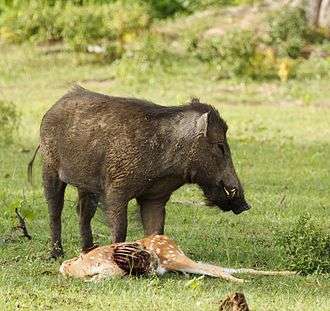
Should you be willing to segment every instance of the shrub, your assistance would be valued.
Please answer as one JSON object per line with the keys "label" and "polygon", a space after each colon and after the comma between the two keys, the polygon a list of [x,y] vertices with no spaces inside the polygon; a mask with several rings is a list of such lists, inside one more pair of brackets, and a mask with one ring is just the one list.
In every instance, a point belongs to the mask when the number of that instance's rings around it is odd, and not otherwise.
{"label": "shrub", "polygon": [[306,43],[306,39],[310,31],[304,10],[300,8],[287,7],[275,13],[269,17],[269,28],[270,44],[277,47],[278,47],[280,56],[288,56],[292,58],[297,58],[300,54],[301,50]]}
{"label": "shrub", "polygon": [[124,51],[127,44],[131,43],[137,37],[139,33],[145,30],[150,26],[151,20],[147,7],[136,2],[117,2],[104,6],[81,6],[83,7],[71,6],[67,7],[62,17],[60,22],[63,26],[63,31],[62,33],[64,41],[68,42],[73,49],[77,51],[86,51],[88,46],[92,44],[97,44],[104,48],[106,56],[110,56],[112,59],[120,57]]}
{"label": "shrub", "polygon": [[148,33],[147,35],[142,38],[136,46],[135,50],[133,52],[135,57],[137,57],[146,64],[147,62],[151,67],[156,63],[160,65],[164,65],[165,67],[169,67],[174,60],[179,56],[173,50],[170,45],[170,42],[160,36],[152,33]]}
{"label": "shrub", "polygon": [[215,5],[219,6],[251,3],[255,0],[139,0],[149,5],[151,9],[152,15],[156,18],[167,18],[175,15],[181,13],[191,13],[195,11],[207,8],[211,6],[215,6]]}
{"label": "shrub", "polygon": [[215,39],[205,40],[199,43],[193,42],[196,56],[203,61],[212,63],[219,68],[219,76],[223,78],[230,77],[244,77],[255,78],[267,76],[270,64],[266,64],[267,58],[265,54],[258,50],[260,39],[250,31],[241,30],[227,33],[220,38]]}
{"label": "shrub", "polygon": [[87,6],[83,7],[69,6],[68,5],[59,19],[59,24],[61,24],[63,29],[62,34],[63,39],[76,51],[85,51],[88,44],[92,44],[100,41],[101,39],[106,38],[110,40],[114,38],[114,34],[104,27],[104,18],[105,14],[101,7],[97,7]]}
{"label": "shrub", "polygon": [[149,9],[146,5],[139,3],[135,1],[131,2],[121,2],[119,1],[110,6],[107,6],[106,17],[106,25],[108,29],[112,29],[115,33],[119,42],[122,44],[128,43],[133,41],[138,34],[142,31],[146,30],[150,25],[152,21],[150,14]]}
{"label": "shrub", "polygon": [[36,42],[57,40],[61,39],[62,33],[62,28],[57,19],[57,16],[61,15],[62,11],[62,7],[59,3],[53,7],[44,5],[39,2],[33,2],[29,5],[22,6],[20,9],[14,9],[6,10],[1,17],[0,26],[0,36],[7,41],[12,42],[17,42],[19,43],[28,40]]}
{"label": "shrub", "polygon": [[252,59],[255,57],[257,49],[257,39],[252,32],[248,31],[235,31],[227,34],[223,37],[220,44],[218,49],[220,54],[219,63],[222,69],[226,75],[243,76],[253,76],[253,70]]}
{"label": "shrub", "polygon": [[318,58],[314,57],[301,63],[297,68],[297,78],[302,79],[329,79],[330,77],[330,58]]}
{"label": "shrub", "polygon": [[286,56],[279,56],[276,49],[265,44],[261,38],[250,31],[242,30],[227,33],[220,38],[199,41],[196,37],[192,38],[189,50],[202,61],[207,62],[218,68],[219,78],[230,78],[234,77],[247,78],[257,80],[272,79],[276,78],[285,83],[288,79],[296,77],[299,62]]}
{"label": "shrub", "polygon": [[149,33],[144,36],[130,49],[124,54],[122,62],[118,62],[115,67],[115,74],[117,78],[125,80],[126,83],[136,84],[137,79],[142,85],[144,85],[151,82],[149,80],[151,75],[153,76],[156,74],[159,78],[165,71],[169,72],[178,62],[180,55],[174,52],[164,38],[155,34]]}
{"label": "shrub", "polygon": [[153,16],[157,18],[166,18],[173,15],[181,12],[185,12],[189,11],[189,5],[191,1],[177,0],[143,0],[150,6]]}
{"label": "shrub", "polygon": [[59,40],[63,40],[67,43],[76,51],[83,52],[87,51],[89,45],[99,45],[104,53],[105,57],[113,59],[120,57],[126,48],[126,45],[132,42],[143,31],[149,28],[152,21],[148,6],[140,1],[114,1],[105,5],[79,5],[89,1],[70,1],[67,3],[60,1],[53,3],[49,0],[47,5],[41,1],[33,1],[27,2],[25,6],[8,10],[0,20],[0,36],[6,40],[12,42],[21,42],[28,40],[35,42]]}
{"label": "shrub", "polygon": [[277,239],[277,243],[284,249],[287,256],[286,261],[288,263],[289,267],[296,271],[300,271],[302,274],[319,273],[330,273],[330,235],[322,231],[316,223],[308,216],[302,216],[297,222],[288,232],[282,232]]}
{"label": "shrub", "polygon": [[13,143],[15,133],[16,133],[18,128],[20,119],[20,115],[17,111],[16,108],[13,103],[5,101],[0,101],[0,145],[4,145]]}

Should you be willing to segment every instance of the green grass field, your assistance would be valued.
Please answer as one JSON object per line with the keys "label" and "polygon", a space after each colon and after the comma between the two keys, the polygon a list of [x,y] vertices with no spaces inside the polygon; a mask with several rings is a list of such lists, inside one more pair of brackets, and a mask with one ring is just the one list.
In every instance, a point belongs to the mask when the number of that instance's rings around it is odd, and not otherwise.
{"label": "green grass field", "polygon": [[[212,79],[214,69],[193,59],[175,60],[165,67],[153,65],[146,68],[138,62],[128,59],[110,64],[95,64],[86,59],[77,61],[70,52],[48,53],[29,45],[17,46],[0,45],[0,99],[13,101],[23,116],[20,129],[14,145],[0,147],[0,310],[206,310],[218,310],[218,303],[228,292],[243,291],[252,310],[303,310],[324,311],[330,309],[330,275],[319,274],[289,277],[253,277],[244,285],[231,284],[219,279],[186,277],[178,274],[171,274],[161,277],[108,280],[97,284],[62,278],[58,273],[60,262],[46,261],[49,249],[47,208],[42,193],[39,156],[35,164],[33,188],[27,184],[26,167],[38,142],[38,130],[41,118],[47,109],[75,82],[93,90],[116,95],[143,97],[165,105],[181,104],[193,96],[216,106],[229,124],[229,139],[237,171],[245,187],[247,198],[254,209],[237,216],[188,202],[202,202],[201,192],[195,186],[185,186],[173,195],[167,207],[166,234],[177,241],[188,255],[195,259],[233,267],[253,267],[267,269],[289,269],[289,262],[282,246],[277,243],[278,237],[288,232],[301,216],[308,215],[328,234],[330,227],[330,177],[330,112],[329,108],[330,80],[314,77],[282,83],[277,81],[251,82]],[[79,252],[78,223],[74,208],[76,196],[74,188],[69,188],[63,219],[65,258],[70,258]],[[129,226],[128,239],[133,240],[143,236],[135,202],[131,202],[129,209]],[[93,221],[95,240],[101,244],[111,243],[101,211]],[[13,210],[18,206],[26,217],[32,240],[28,241],[12,228],[18,224]],[[323,61],[323,66],[329,70],[329,62]]]}

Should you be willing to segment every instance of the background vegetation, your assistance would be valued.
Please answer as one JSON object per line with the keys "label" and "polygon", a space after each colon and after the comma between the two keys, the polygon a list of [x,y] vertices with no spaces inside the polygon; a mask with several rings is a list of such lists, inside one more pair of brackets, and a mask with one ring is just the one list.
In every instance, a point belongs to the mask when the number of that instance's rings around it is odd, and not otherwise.
{"label": "background vegetation", "polygon": [[[304,9],[290,6],[284,9],[279,1],[205,0],[122,1],[88,0],[57,1],[53,0],[28,1],[0,0],[0,288],[0,309],[59,310],[105,309],[150,310],[217,310],[219,300],[230,291],[244,291],[253,310],[326,310],[330,308],[329,293],[330,223],[329,219],[330,87],[330,47],[328,30],[310,26]],[[291,278],[275,277],[258,277],[240,286],[208,278],[186,278],[175,274],[160,278],[136,278],[106,281],[99,284],[89,284],[76,280],[65,280],[57,274],[59,262],[47,262],[49,239],[46,205],[42,193],[39,156],[35,167],[33,188],[27,184],[26,167],[38,142],[38,128],[43,114],[75,82],[96,91],[117,95],[143,97],[164,105],[179,105],[195,96],[217,107],[230,126],[229,139],[237,170],[245,186],[247,197],[253,207],[247,214],[236,216],[201,206],[202,196],[197,186],[185,186],[174,194],[168,205],[166,233],[178,241],[187,254],[196,259],[237,267],[252,267],[272,269],[291,269],[300,271],[300,275]],[[79,253],[78,227],[74,209],[76,194],[74,188],[69,188],[64,213],[64,244],[67,258]],[[141,238],[142,230],[135,202],[131,202],[129,210],[129,239]],[[103,215],[99,212],[93,223],[96,240],[101,244],[110,243]],[[32,241],[23,238],[17,227],[16,207],[26,218]]]}

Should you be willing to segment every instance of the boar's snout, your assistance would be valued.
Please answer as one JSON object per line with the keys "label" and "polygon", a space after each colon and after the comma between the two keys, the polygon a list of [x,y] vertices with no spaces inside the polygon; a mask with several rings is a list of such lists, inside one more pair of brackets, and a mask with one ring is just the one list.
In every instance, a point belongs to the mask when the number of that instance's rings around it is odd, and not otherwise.
{"label": "boar's snout", "polygon": [[[224,186],[222,181],[221,186],[207,186],[209,187],[203,186],[201,187],[207,200],[207,204],[211,206],[218,206],[222,211],[227,212],[231,211],[235,214],[239,214],[250,209],[250,205],[246,202],[243,189],[239,186],[235,188],[233,187],[229,188]],[[238,190],[232,190],[236,188]]]}
{"label": "boar's snout", "polygon": [[228,203],[232,206],[231,209],[235,215],[239,214],[250,209],[252,207],[244,200],[246,199],[241,199],[243,200],[233,200],[232,202]]}
{"label": "boar's snout", "polygon": [[235,214],[239,214],[250,209],[251,207],[246,201],[245,199],[243,190],[239,182],[236,186],[230,185],[226,185],[222,181],[222,186],[224,194],[226,198],[225,206],[226,205],[227,205],[226,210],[230,210]]}

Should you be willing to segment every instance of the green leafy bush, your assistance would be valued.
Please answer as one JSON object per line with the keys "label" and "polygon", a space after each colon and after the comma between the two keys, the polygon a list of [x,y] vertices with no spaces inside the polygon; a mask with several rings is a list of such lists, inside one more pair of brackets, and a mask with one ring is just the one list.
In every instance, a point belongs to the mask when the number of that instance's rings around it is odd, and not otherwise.
{"label": "green leafy bush", "polygon": [[62,12],[62,8],[60,4],[51,7],[44,5],[40,2],[33,2],[29,5],[22,6],[21,9],[16,9],[6,10],[1,17],[0,22],[0,36],[7,41],[12,42],[17,42],[19,43],[27,40],[40,42],[41,41],[52,41],[61,39],[62,33],[62,26],[58,23],[57,16],[60,16]]}
{"label": "green leafy bush", "polygon": [[304,10],[300,8],[287,7],[279,11],[275,12],[272,16],[269,17],[269,28],[270,44],[278,48],[280,56],[288,56],[292,58],[296,58],[300,55],[301,49],[305,46],[308,35],[310,31]]}
{"label": "green leafy bush", "polygon": [[149,83],[150,75],[154,75],[155,73],[159,76],[166,72],[170,71],[173,65],[174,67],[180,57],[179,53],[174,53],[171,48],[169,43],[163,37],[151,33],[149,33],[144,36],[130,49],[123,55],[124,62],[118,62],[115,67],[116,77],[124,80],[129,83],[135,84],[137,79],[142,83]]}
{"label": "green leafy bush", "polygon": [[297,72],[296,74],[298,79],[329,79],[330,75],[330,58],[320,58],[314,57],[304,61],[297,67]]}
{"label": "green leafy bush", "polygon": [[171,70],[171,67],[181,59],[183,58],[187,59],[187,56],[181,54],[172,47],[170,40],[167,41],[166,39],[156,35],[148,34],[141,43],[139,47],[138,55],[143,59],[146,64],[147,62],[151,68],[155,64],[162,66],[166,70]]}
{"label": "green leafy bush", "polygon": [[301,9],[288,7],[287,10],[278,11],[270,17],[268,36],[258,35],[250,31],[244,30],[239,30],[228,32],[217,38],[206,39],[195,36],[191,39],[190,47],[187,51],[191,52],[201,60],[207,62],[216,67],[220,78],[242,77],[256,79],[267,79],[274,78],[279,79],[283,82],[302,74],[299,68],[301,62],[294,60],[301,55],[303,49],[313,36],[306,19],[305,12]]}
{"label": "green leafy bush", "polygon": [[62,36],[65,42],[66,42],[77,51],[84,51],[88,44],[96,43],[105,38],[109,40],[113,39],[114,34],[104,27],[104,20],[105,14],[101,7],[83,6],[85,7],[68,6],[60,17],[59,22],[62,26]]}
{"label": "green leafy bush", "polygon": [[257,39],[252,32],[248,31],[234,31],[227,34],[222,38],[218,47],[219,55],[218,61],[222,71],[229,76],[253,76],[253,70],[252,59],[255,57],[257,49]]}
{"label": "green leafy bush", "polygon": [[19,125],[20,119],[20,115],[16,108],[14,104],[10,102],[0,100],[0,145],[2,145],[11,144],[14,140],[14,136],[16,133]]}
{"label": "green leafy bush", "polygon": [[265,53],[259,49],[260,39],[250,31],[243,30],[228,32],[220,38],[199,41],[193,41],[191,51],[193,51],[197,57],[203,61],[211,63],[218,67],[219,73],[219,77],[223,78],[232,77],[246,77],[255,79],[269,77],[274,75],[275,69],[274,64],[270,62]]}
{"label": "green leafy bush", "polygon": [[195,11],[207,8],[211,6],[219,6],[232,5],[252,3],[261,0],[134,0],[148,5],[150,7],[151,11],[153,17],[162,19],[166,18],[182,13],[187,13],[189,14]]}
{"label": "green leafy bush", "polygon": [[288,232],[283,232],[279,236],[277,242],[284,249],[287,256],[286,261],[293,270],[298,271],[305,275],[313,273],[330,273],[330,235],[321,230],[316,223],[313,222],[311,218],[307,216],[303,216],[298,221]]}
{"label": "green leafy bush", "polygon": [[166,18],[173,15],[181,12],[185,12],[189,11],[189,5],[191,1],[177,0],[145,0],[142,2],[145,2],[150,6],[153,16],[157,18]]}
{"label": "green leafy bush", "polygon": [[87,51],[89,45],[96,45],[100,47],[103,52],[104,56],[113,59],[120,57],[128,45],[143,31],[149,28],[152,21],[148,6],[140,1],[117,1],[104,5],[73,5],[71,1],[66,4],[61,1],[52,5],[46,5],[42,2],[32,1],[25,6],[18,9],[9,10],[0,18],[0,36],[4,39],[11,42],[22,42],[28,40],[35,42],[46,41],[63,40],[67,43],[76,51],[83,52]]}
{"label": "green leafy bush", "polygon": [[73,47],[77,51],[86,51],[88,45],[95,44],[99,45],[105,49],[105,54],[113,59],[120,57],[125,50],[126,46],[136,39],[136,37],[150,26],[151,20],[147,7],[138,3],[127,3],[119,1],[106,6],[87,6],[77,7],[75,6],[67,7],[61,18],[61,23],[63,26],[63,39]]}

